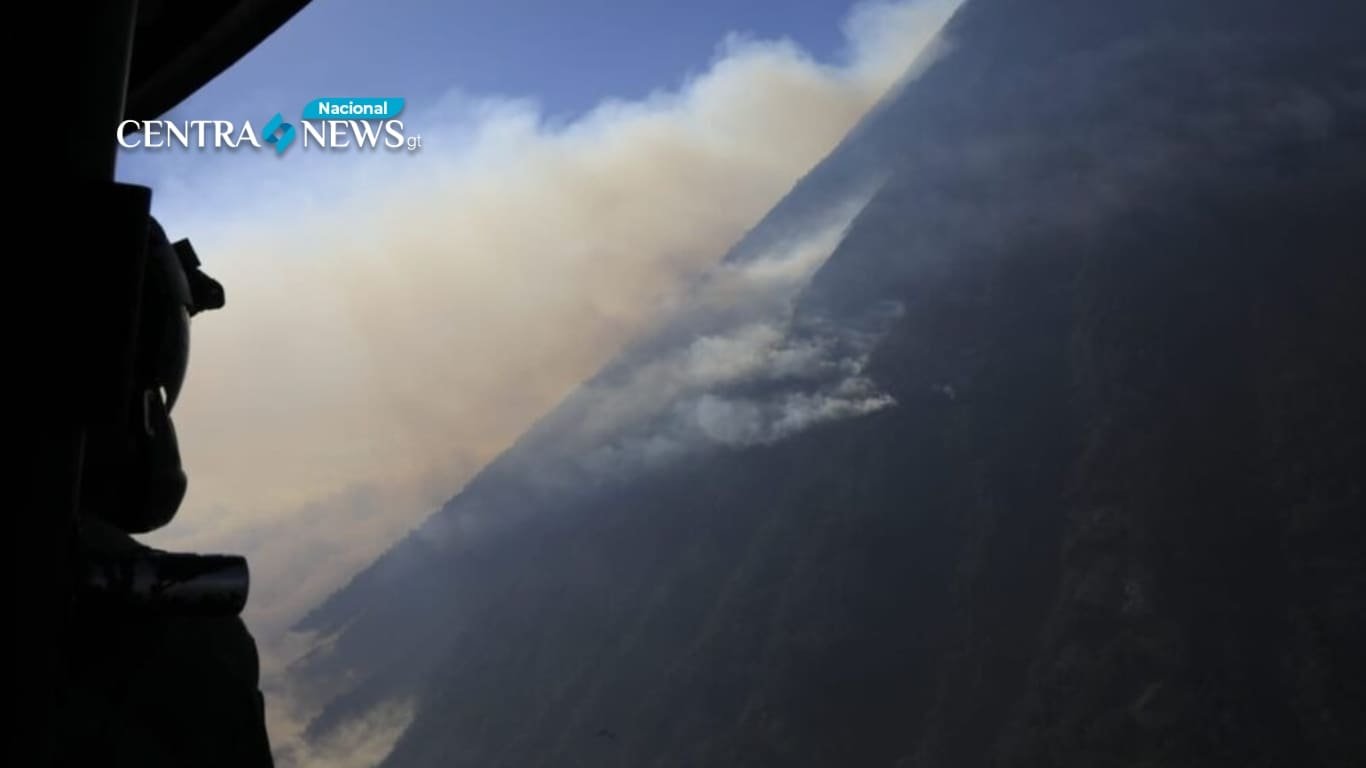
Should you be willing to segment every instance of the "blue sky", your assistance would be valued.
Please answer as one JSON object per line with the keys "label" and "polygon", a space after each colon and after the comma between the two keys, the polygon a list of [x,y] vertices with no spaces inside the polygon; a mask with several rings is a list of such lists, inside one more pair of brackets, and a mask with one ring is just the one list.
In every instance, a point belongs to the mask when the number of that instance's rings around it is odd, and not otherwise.
{"label": "blue sky", "polygon": [[[844,43],[840,25],[852,3],[847,0],[692,0],[577,0],[569,3],[550,0],[397,0],[381,3],[370,0],[315,0],[274,35],[166,116],[172,119],[264,119],[277,110],[288,116],[309,100],[322,96],[398,96],[406,99],[410,116],[454,89],[470,95],[532,99],[548,119],[571,120],[606,99],[637,100],[657,90],[677,88],[687,77],[701,73],[715,56],[718,45],[730,32],[765,39],[787,38],[821,61],[835,56]],[[142,154],[124,152],[120,162],[120,178],[153,185],[166,167]]]}
{"label": "blue sky", "polygon": [[206,92],[205,99],[234,98],[264,84],[296,97],[343,93],[392,92],[420,102],[456,85],[474,92],[537,96],[550,113],[582,110],[606,96],[633,98],[674,82],[705,64],[718,41],[729,31],[751,32],[763,37],[789,36],[820,59],[830,54],[840,43],[839,22],[850,6],[845,0],[692,0],[578,0],[570,3],[551,0],[407,0],[379,3],[368,0],[317,0]]}
{"label": "blue sky", "polygon": [[[314,0],[256,49],[166,115],[173,120],[208,119],[249,120],[258,126],[276,112],[295,117],[306,102],[318,97],[391,96],[407,98],[403,117],[432,149],[468,140],[465,132],[477,122],[468,113],[484,100],[524,100],[536,106],[539,118],[549,124],[567,124],[607,100],[638,101],[652,93],[673,91],[709,69],[730,34],[761,40],[790,40],[814,59],[829,62],[848,52],[843,28],[854,0],[697,0],[686,3],[664,0],[399,0]],[[118,179],[153,187],[153,210],[171,225],[200,217],[254,216],[252,201],[265,201],[286,190],[307,188],[317,198],[347,184],[317,184],[330,160],[235,153],[147,153],[123,149],[116,172]],[[391,165],[403,161],[393,156],[370,159],[369,164]],[[451,120],[451,97],[460,104]]]}

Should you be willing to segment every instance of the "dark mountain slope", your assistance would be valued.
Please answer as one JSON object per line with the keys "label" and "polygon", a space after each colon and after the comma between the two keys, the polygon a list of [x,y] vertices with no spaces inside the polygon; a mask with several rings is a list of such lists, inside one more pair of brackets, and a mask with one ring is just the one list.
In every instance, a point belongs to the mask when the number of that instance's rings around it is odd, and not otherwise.
{"label": "dark mountain slope", "polygon": [[897,405],[812,427],[775,442],[698,451],[623,478],[544,481],[567,458],[547,455],[571,419],[554,413],[425,525],[313,614],[304,628],[337,634],[331,649],[297,666],[297,679],[320,687],[348,672],[353,683],[314,726],[316,735],[392,696],[416,695],[419,712],[388,765],[1351,766],[1366,760],[1366,511],[1363,504],[1366,360],[1366,8],[1346,3],[1111,2],[972,0],[949,27],[955,51],[888,100],[736,250],[742,261],[802,218],[839,202],[871,172],[886,180],[795,305],[788,336],[803,340],[833,328],[867,328],[870,307],[896,306],[863,370]]}

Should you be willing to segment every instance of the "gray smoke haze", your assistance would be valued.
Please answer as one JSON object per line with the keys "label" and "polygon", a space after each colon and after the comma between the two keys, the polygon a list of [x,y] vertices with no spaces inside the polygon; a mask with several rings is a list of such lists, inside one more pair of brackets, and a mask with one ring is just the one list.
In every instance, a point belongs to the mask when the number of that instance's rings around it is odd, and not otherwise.
{"label": "gray smoke haze", "polygon": [[[704,72],[640,102],[612,101],[569,123],[546,121],[531,102],[453,94],[444,103],[409,118],[427,137],[426,149],[387,167],[373,161],[308,167],[309,176],[256,179],[166,180],[159,214],[173,237],[191,235],[208,269],[228,290],[228,310],[196,318],[190,374],[176,414],[191,491],[174,525],[147,538],[152,545],[179,550],[242,552],[251,560],[254,588],[246,616],[262,648],[268,696],[282,659],[297,650],[284,629],[457,491],[471,476],[633,341],[668,320],[751,302],[760,310],[739,324],[699,329],[695,339],[633,370],[633,379],[582,391],[587,436],[613,434],[584,468],[620,467],[631,454],[660,459],[701,441],[730,446],[774,440],[818,421],[875,410],[891,403],[861,376],[862,351],[844,337],[792,337],[784,327],[791,297],[833,248],[858,202],[770,259],[708,269],[834,145],[931,45],[960,0],[861,3],[845,21],[846,51],[836,62],[818,62],[791,42],[731,36]],[[273,739],[288,752],[301,726],[290,705],[269,699]],[[201,202],[242,181],[240,217]],[[621,430],[634,417],[646,418],[652,432]],[[262,202],[284,191],[293,204],[274,208]],[[735,390],[736,385],[771,384],[763,395]],[[390,732],[357,726],[356,734]]]}
{"label": "gray smoke haze", "polygon": [[[894,404],[863,375],[863,368],[881,330],[834,327],[795,329],[790,326],[795,299],[815,271],[837,247],[852,220],[872,196],[870,190],[793,228],[782,244],[749,260],[720,264],[693,281],[687,299],[665,319],[663,339],[651,339],[630,350],[608,370],[579,389],[531,434],[523,471],[528,484],[554,484],[558,492],[656,467],[685,455],[717,447],[735,447],[772,442],[823,421],[865,414]],[[884,314],[895,315],[899,308],[880,308]]]}
{"label": "gray smoke haze", "polygon": [[[678,88],[638,103],[609,102],[567,126],[548,124],[523,101],[455,99],[436,112],[453,122],[423,127],[429,136],[461,136],[460,145],[439,144],[358,186],[342,166],[329,166],[337,178],[309,176],[309,188],[347,189],[326,206],[302,203],[287,214],[208,219],[191,205],[163,218],[176,233],[192,233],[209,269],[229,287],[229,310],[197,318],[190,375],[176,416],[192,488],[176,523],[150,538],[158,546],[245,551],[257,575],[248,618],[268,634],[284,626],[454,492],[469,476],[636,337],[698,295],[692,283],[822,156],[927,47],[956,2],[861,4],[847,19],[848,51],[840,63],[818,63],[790,42],[730,38],[708,70]],[[749,297],[716,289],[712,301],[741,301]]]}

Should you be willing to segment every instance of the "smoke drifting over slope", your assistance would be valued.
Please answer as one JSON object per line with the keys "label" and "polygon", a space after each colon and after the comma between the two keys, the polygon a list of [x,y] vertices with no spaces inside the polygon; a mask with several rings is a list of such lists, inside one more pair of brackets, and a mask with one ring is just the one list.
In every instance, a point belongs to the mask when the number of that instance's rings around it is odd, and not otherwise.
{"label": "smoke drifting over slope", "polygon": [[[533,433],[537,441],[527,482],[557,481],[563,490],[654,467],[689,453],[716,447],[734,447],[773,442],[819,422],[871,412],[894,404],[863,375],[864,363],[885,322],[871,322],[866,330],[841,326],[795,328],[790,325],[794,300],[816,269],[825,262],[871,194],[865,193],[803,224],[778,247],[748,260],[721,264],[693,281],[683,304],[663,322],[662,338],[649,339],[624,355],[611,368],[578,390]],[[899,310],[893,305],[871,315],[893,315]]]}
{"label": "smoke drifting over slope", "polygon": [[[295,187],[289,212],[204,219],[195,184],[168,178],[161,216],[176,232],[192,233],[209,267],[229,288],[229,311],[196,322],[194,361],[177,416],[192,486],[177,523],[152,538],[161,546],[246,551],[258,578],[248,617],[268,634],[281,627],[442,501],[469,476],[637,335],[696,296],[694,281],[827,151],[924,50],[956,2],[861,4],[847,20],[848,54],[837,64],[818,63],[790,42],[728,38],[711,67],[679,88],[639,103],[609,102],[567,126],[549,124],[526,102],[453,97],[423,119],[428,148],[395,167],[363,162],[365,177],[331,157],[326,168],[298,166],[305,177],[254,180],[249,199],[265,186]],[[306,204],[310,189],[349,189],[327,206]],[[711,301],[747,302],[753,294],[711,290]],[[813,264],[781,261],[751,269],[810,269]],[[823,242],[812,253],[822,259],[833,243]],[[827,406],[795,402],[796,409]]]}
{"label": "smoke drifting over slope", "polygon": [[[1073,765],[1204,762],[1233,766],[1361,754],[1355,689],[1326,687],[1323,674],[1356,681],[1342,649],[1360,647],[1360,617],[1341,611],[1341,566],[1361,537],[1351,508],[1357,459],[1343,382],[1361,379],[1349,287],[1359,285],[1361,166],[1359,43],[1334,49],[1331,31],[1366,27],[1317,23],[1302,31],[1282,6],[1269,23],[1244,21],[1280,1],[1183,3],[977,0],[950,27],[956,52],[894,98],[777,206],[716,271],[688,280],[668,318],[498,458],[435,516],[300,624],[327,637],[326,649],[292,668],[291,680],[332,689],[308,736],[317,745],[376,721],[395,699],[418,698],[387,765]],[[896,407],[766,444],[787,401],[880,404],[870,379],[898,398]],[[839,220],[811,224],[872,168],[892,171],[843,236]],[[827,238],[839,245],[788,312],[791,293]],[[614,474],[706,446],[714,449],[609,486]],[[1282,109],[1277,105],[1321,102],[1327,109]]]}
{"label": "smoke drifting over slope", "polygon": [[[229,310],[196,321],[192,369],[176,415],[190,479],[190,495],[175,524],[149,538],[153,545],[176,549],[244,552],[252,562],[254,587],[247,613],[271,669],[278,667],[276,639],[287,625],[459,488],[464,481],[633,340],[667,320],[697,335],[636,370],[630,382],[603,381],[577,396],[598,429],[621,425],[615,409],[639,409],[652,431],[623,431],[584,461],[586,472],[621,467],[622,456],[666,457],[693,444],[739,445],[774,440],[809,423],[885,407],[890,403],[860,375],[864,351],[852,336],[784,331],[790,298],[833,248],[859,201],[769,258],[707,271],[926,51],[958,0],[861,3],[846,20],[847,50],[837,62],[818,62],[791,42],[729,37],[704,73],[641,102],[608,102],[569,124],[546,120],[531,102],[453,94],[441,105],[406,116],[427,138],[424,151],[385,166],[379,158],[315,158],[280,164],[270,177],[166,177],[159,186],[158,213],[174,236],[191,235],[211,272],[228,287]],[[276,739],[285,742],[292,725],[276,722]]]}

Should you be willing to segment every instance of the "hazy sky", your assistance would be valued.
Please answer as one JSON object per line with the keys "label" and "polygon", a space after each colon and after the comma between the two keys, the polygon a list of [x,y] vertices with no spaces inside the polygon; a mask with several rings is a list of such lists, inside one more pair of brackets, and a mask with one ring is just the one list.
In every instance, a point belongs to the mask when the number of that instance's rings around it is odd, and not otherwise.
{"label": "hazy sky", "polygon": [[[407,99],[406,120],[428,113],[449,113],[452,102],[493,96],[530,102],[547,123],[566,124],[609,99],[630,102],[678,89],[689,79],[705,72],[730,36],[791,41],[817,60],[839,57],[848,45],[841,26],[854,3],[847,0],[698,0],[689,4],[659,0],[575,0],[563,3],[544,0],[397,0],[381,3],[352,0],[314,0],[283,27],[227,71],[165,115],[169,119],[265,120],[278,111],[290,117],[307,101],[324,96],[395,96]],[[154,187],[158,212],[235,206],[263,186],[249,174],[232,174],[253,163],[258,172],[275,165],[271,156],[209,155],[185,156],[125,152],[118,163],[120,179]],[[438,144],[459,140],[459,130],[426,138]],[[231,184],[215,183],[226,172],[234,176]],[[297,177],[306,185],[312,176]]]}

